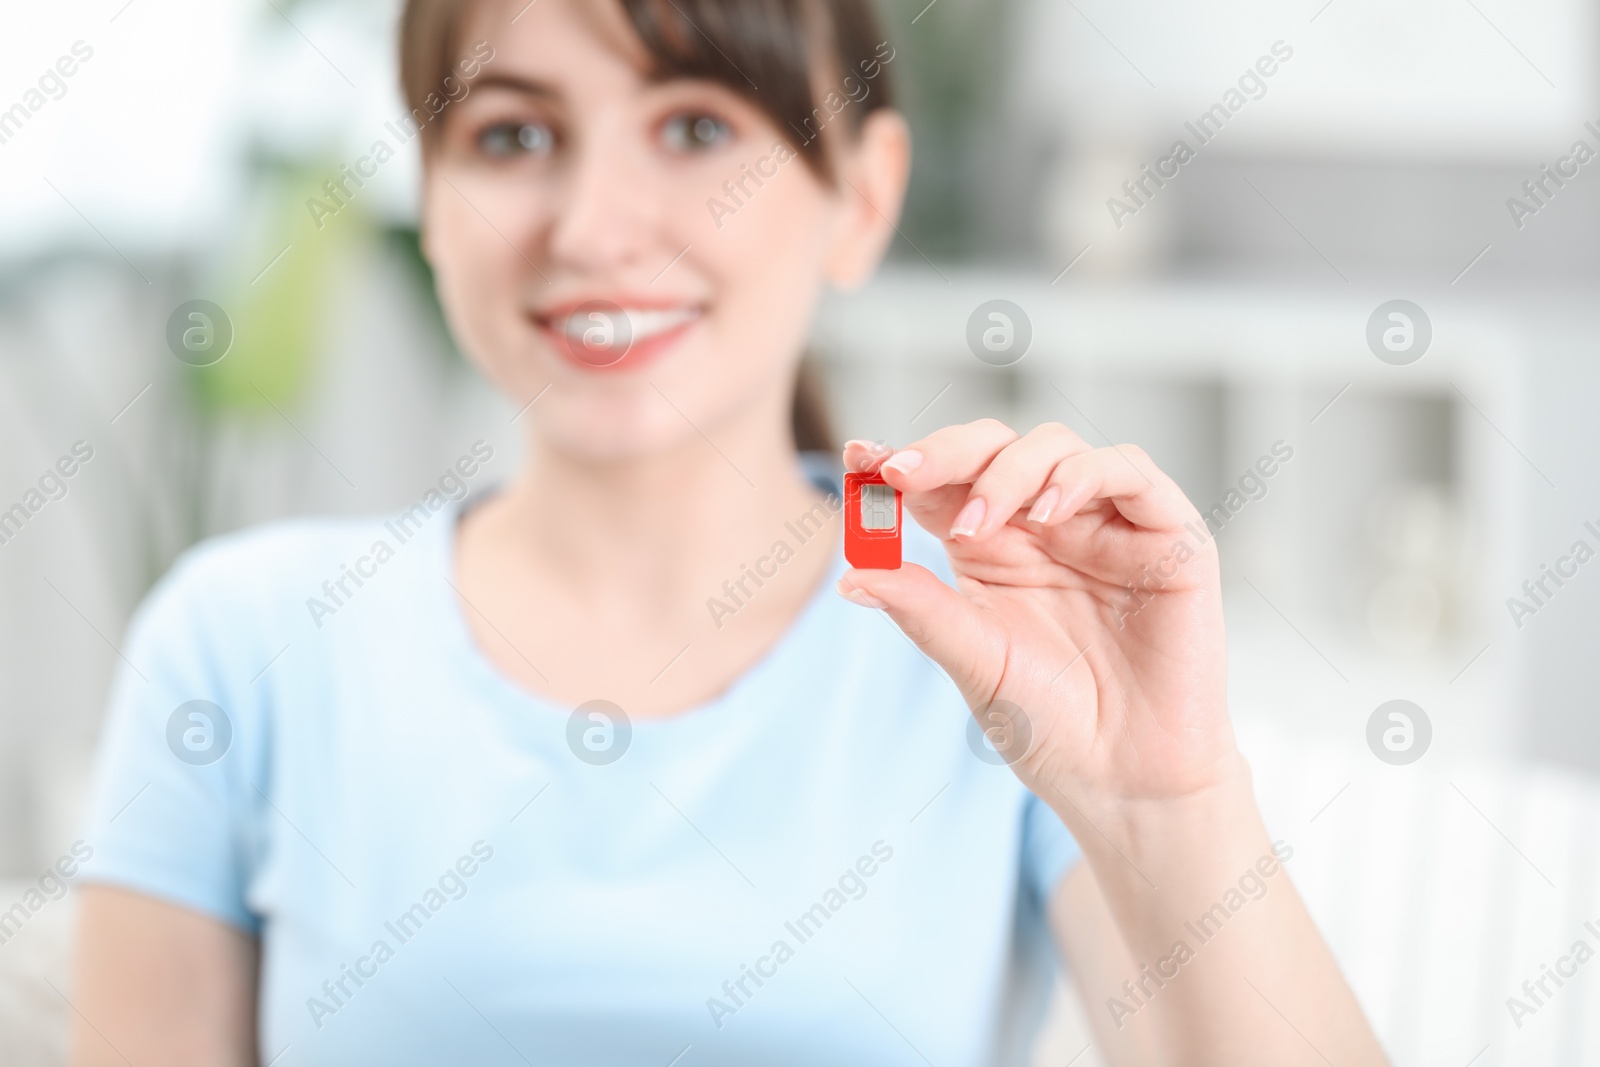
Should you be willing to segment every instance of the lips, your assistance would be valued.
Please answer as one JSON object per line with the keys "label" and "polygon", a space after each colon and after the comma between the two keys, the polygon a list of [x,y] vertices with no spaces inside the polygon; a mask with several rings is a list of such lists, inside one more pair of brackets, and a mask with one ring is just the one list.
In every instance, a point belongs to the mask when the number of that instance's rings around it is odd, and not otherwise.
{"label": "lips", "polygon": [[534,322],[551,341],[558,352],[588,369],[631,368],[659,355],[689,330],[704,314],[699,305],[685,303],[663,304],[624,299],[615,300],[596,298],[557,306],[533,316]]}

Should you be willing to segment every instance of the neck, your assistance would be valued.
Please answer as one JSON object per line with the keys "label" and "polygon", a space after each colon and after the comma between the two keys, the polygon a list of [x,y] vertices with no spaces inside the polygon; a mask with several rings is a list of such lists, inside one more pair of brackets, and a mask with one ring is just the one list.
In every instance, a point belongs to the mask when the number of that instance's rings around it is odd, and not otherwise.
{"label": "neck", "polygon": [[542,580],[582,600],[614,604],[633,615],[670,616],[702,601],[780,538],[789,538],[785,528],[822,496],[801,474],[787,424],[787,395],[780,395],[727,422],[689,434],[671,447],[644,455],[597,459],[554,448],[530,431],[523,469],[501,499],[503,530],[528,566],[542,572]]}

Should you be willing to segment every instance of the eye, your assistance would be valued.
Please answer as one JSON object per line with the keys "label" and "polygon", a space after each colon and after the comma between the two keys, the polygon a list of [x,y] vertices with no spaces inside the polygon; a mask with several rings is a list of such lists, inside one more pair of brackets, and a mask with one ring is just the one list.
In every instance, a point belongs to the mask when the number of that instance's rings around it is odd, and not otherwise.
{"label": "eye", "polygon": [[526,154],[539,157],[547,156],[554,147],[554,135],[548,126],[542,123],[501,122],[485,128],[478,136],[479,144],[484,153],[493,158],[507,159]]}
{"label": "eye", "polygon": [[721,146],[731,139],[732,131],[729,125],[721,119],[705,113],[686,112],[672,116],[663,124],[661,135],[666,147],[675,152],[688,153],[704,152]]}

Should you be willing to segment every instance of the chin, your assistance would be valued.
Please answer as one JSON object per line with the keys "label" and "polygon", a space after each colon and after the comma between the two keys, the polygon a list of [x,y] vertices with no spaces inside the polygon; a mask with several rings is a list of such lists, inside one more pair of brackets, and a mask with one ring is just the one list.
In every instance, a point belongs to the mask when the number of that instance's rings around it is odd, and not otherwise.
{"label": "chin", "polygon": [[[673,451],[699,439],[693,428],[646,386],[648,396],[566,399],[543,410],[544,400],[533,410],[535,435],[557,451],[586,461],[601,462],[641,459]],[[545,400],[553,400],[558,385]]]}

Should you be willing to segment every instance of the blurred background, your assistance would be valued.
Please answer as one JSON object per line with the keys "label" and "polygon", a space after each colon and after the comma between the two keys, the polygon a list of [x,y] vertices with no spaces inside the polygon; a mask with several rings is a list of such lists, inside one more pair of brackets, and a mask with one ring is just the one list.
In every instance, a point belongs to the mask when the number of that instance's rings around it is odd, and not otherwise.
{"label": "blurred background", "polygon": [[[1568,564],[1579,541],[1600,552],[1600,470],[1593,441],[1600,404],[1600,161],[1600,6],[1589,0],[1214,0],[893,0],[882,5],[918,159],[902,236],[878,281],[825,306],[814,335],[841,434],[902,443],[945,423],[992,415],[1020,427],[1060,419],[1095,443],[1141,443],[1209,516],[1225,560],[1235,709],[1270,823],[1299,849],[1294,873],[1399,1063],[1600,1063],[1600,977],[1591,975],[1515,1027],[1504,1002],[1599,917],[1600,565]],[[467,369],[444,328],[416,242],[414,142],[319,227],[305,203],[402,115],[393,60],[395,0],[110,0],[51,6],[6,0],[0,59],[0,893],[1,910],[75,839],[81,794],[128,615],[179,552],[200,538],[289,514],[374,512],[411,500],[477,437],[515,452],[514,410]],[[62,906],[0,946],[0,993],[44,1020],[66,1012],[59,995],[12,977],[31,967],[64,982]],[[168,319],[192,299],[223,308],[233,334],[226,359],[200,368],[174,358]],[[1410,700],[1426,722],[1404,763],[1368,735],[1376,708]],[[1040,1062],[1080,1053],[1082,1021],[1065,1001]],[[12,1035],[11,1062],[57,1062],[57,1034]],[[980,340],[995,323],[1012,332],[999,355]]]}

